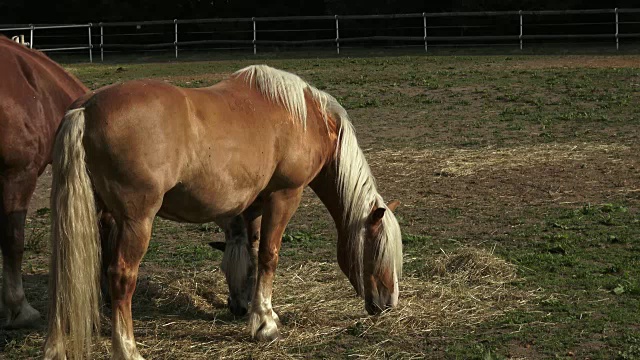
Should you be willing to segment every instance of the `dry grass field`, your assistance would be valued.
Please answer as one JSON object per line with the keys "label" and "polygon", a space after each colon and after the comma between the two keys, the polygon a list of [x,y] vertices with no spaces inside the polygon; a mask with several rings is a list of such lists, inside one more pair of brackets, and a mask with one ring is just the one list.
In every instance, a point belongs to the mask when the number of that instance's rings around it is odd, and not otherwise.
{"label": "dry grass field", "polygon": [[[437,359],[541,359],[545,358],[640,359],[640,56],[618,56],[411,56],[281,59],[273,58],[180,62],[81,64],[64,65],[91,88],[136,78],[155,78],[187,87],[212,85],[242,67],[259,61],[295,73],[336,97],[349,112],[384,199],[399,199],[402,203],[397,213],[403,232],[405,275],[401,282],[400,306],[377,317],[366,316],[363,305],[336,264],[334,225],[319,201],[308,191],[284,238],[272,302],[282,321],[282,341],[269,344],[252,342],[246,330],[246,318],[234,318],[226,308],[227,288],[219,268],[221,256],[206,244],[223,236],[214,224],[179,224],[157,218],[150,248],[144,259],[133,306],[135,333],[140,351],[148,359],[418,358]],[[30,212],[25,264],[27,296],[39,311],[46,311],[49,211],[48,206],[49,174],[42,176]],[[39,358],[45,329],[19,331],[0,330],[0,359]],[[102,336],[96,343],[96,359],[109,358],[109,309],[104,309]]]}

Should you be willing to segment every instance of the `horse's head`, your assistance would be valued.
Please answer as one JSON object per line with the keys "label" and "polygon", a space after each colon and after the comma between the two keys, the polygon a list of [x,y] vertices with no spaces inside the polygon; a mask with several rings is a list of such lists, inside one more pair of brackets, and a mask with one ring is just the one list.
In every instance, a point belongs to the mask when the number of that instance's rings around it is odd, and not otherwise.
{"label": "horse's head", "polygon": [[[362,241],[362,247],[360,251],[348,252],[339,255],[339,262],[343,271],[348,277],[358,294],[365,299],[365,308],[370,315],[379,313],[386,309],[394,307],[398,304],[399,289],[398,282],[402,269],[402,249],[400,229],[393,212],[400,203],[396,201],[392,201],[385,206],[374,206],[364,222],[364,227],[361,231]],[[353,264],[352,261],[361,261],[361,264]],[[356,270],[361,267],[361,271]]]}
{"label": "horse's head", "polygon": [[253,289],[255,284],[255,266],[251,260],[247,234],[244,222],[241,217],[236,217],[225,231],[226,243],[220,242],[213,242],[209,244],[214,248],[220,250],[224,253],[221,265],[222,271],[225,275],[229,289],[228,306],[231,313],[237,316],[242,316],[246,314],[251,301]]}
{"label": "horse's head", "polygon": [[252,293],[255,282],[254,270],[250,260],[249,253],[246,246],[238,246],[238,244],[219,242],[211,242],[210,244],[213,248],[224,252],[221,269],[225,276],[229,291],[227,302],[228,307],[231,313],[237,316],[244,316],[247,312],[252,297]]}
{"label": "horse's head", "polygon": [[[385,207],[377,207],[372,210],[365,224],[363,262],[363,279],[365,307],[369,314],[376,314],[387,308],[395,307],[398,303],[399,290],[398,283],[399,272],[401,272],[401,258],[399,265],[397,259],[397,253],[402,251],[399,227],[393,212],[399,204],[399,201],[392,201]],[[391,230],[384,227],[390,224],[396,224]],[[383,221],[386,216],[389,221]]]}

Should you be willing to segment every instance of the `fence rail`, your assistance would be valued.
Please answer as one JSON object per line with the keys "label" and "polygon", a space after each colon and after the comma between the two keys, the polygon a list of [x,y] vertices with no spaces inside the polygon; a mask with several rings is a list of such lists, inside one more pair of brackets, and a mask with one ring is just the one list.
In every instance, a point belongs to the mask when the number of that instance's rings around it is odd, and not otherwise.
{"label": "fence rail", "polygon": [[[24,30],[29,32],[29,46],[44,51],[69,51],[88,50],[89,60],[93,61],[93,52],[100,50],[100,57],[103,61],[105,50],[139,50],[172,49],[178,58],[180,49],[192,49],[197,46],[224,46],[242,49],[253,49],[254,55],[261,46],[333,46],[339,55],[341,46],[375,45],[423,46],[427,52],[430,46],[454,45],[513,45],[523,49],[527,42],[534,46],[539,43],[550,41],[608,41],[619,50],[621,38],[628,44],[640,38],[640,9],[613,9],[530,11],[502,11],[361,15],[342,15],[185,19],[142,21],[89,23],[85,24],[0,25],[0,32],[9,35],[23,35]],[[99,27],[99,34],[91,32]]]}

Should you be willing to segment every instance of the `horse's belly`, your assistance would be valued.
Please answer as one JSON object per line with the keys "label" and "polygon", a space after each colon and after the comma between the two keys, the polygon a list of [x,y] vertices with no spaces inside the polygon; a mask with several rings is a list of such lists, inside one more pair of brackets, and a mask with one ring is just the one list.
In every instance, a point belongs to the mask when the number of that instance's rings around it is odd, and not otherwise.
{"label": "horse's belly", "polygon": [[225,219],[238,215],[248,207],[258,195],[256,189],[234,189],[225,191],[218,187],[212,186],[208,187],[188,186],[182,183],[179,183],[164,195],[162,206],[158,213],[159,216],[172,220],[184,222],[199,223],[210,222],[214,221],[219,222]]}

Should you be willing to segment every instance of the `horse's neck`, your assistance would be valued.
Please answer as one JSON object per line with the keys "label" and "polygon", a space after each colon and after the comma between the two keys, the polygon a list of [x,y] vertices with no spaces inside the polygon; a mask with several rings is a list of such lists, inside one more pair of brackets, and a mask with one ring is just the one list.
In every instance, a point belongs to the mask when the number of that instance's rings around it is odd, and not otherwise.
{"label": "horse's neck", "polygon": [[348,223],[346,223],[345,210],[347,207],[343,202],[338,190],[338,181],[336,171],[335,163],[331,162],[325,166],[325,167],[309,186],[311,187],[325,206],[334,220],[337,232],[337,257],[338,263],[343,273],[347,275],[354,286],[358,288],[358,281],[353,272],[353,263],[355,255],[353,245],[349,243],[350,236]]}
{"label": "horse's neck", "polygon": [[347,228],[344,222],[344,216],[345,206],[342,201],[338,192],[336,171],[335,164],[332,162],[324,166],[325,167],[310,184],[310,186],[325,206],[334,220],[338,234],[338,238],[340,239],[347,236]]}

